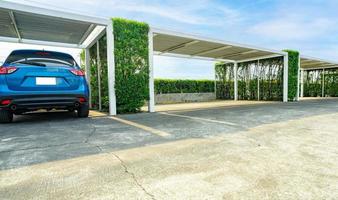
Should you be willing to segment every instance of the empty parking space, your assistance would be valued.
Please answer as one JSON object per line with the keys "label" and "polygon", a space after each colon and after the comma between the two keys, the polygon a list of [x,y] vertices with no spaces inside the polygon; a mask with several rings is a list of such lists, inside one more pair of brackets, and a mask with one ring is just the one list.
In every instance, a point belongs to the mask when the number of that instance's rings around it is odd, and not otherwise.
{"label": "empty parking space", "polygon": [[61,160],[81,156],[95,154],[112,150],[136,147],[161,141],[161,137],[138,128],[115,121],[106,117],[97,117],[85,119],[78,119],[71,114],[63,113],[42,113],[20,116],[16,118],[16,123],[10,124],[1,124],[0,145],[0,169],[11,168],[56,160]]}
{"label": "empty parking space", "polygon": [[[301,103],[290,103],[286,104],[277,102],[265,104],[245,104],[238,106],[233,106],[217,108],[201,109],[185,111],[171,111],[164,113],[169,115],[193,119],[200,121],[211,122],[232,125],[249,128],[264,124],[274,123],[297,119],[305,117],[318,115],[327,113],[328,114],[336,112],[338,107],[337,98],[332,98],[330,99],[310,99]],[[332,108],[326,110],[325,108]]]}

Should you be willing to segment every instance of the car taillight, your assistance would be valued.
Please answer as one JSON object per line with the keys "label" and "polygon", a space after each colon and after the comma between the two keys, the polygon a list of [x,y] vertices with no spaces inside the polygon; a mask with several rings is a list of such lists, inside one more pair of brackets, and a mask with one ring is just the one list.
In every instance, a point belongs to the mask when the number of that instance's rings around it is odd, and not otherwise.
{"label": "car taillight", "polygon": [[1,101],[1,105],[7,105],[11,104],[11,100],[7,99]]}
{"label": "car taillight", "polygon": [[73,70],[70,70],[74,75],[79,76],[85,76],[85,75],[84,71],[75,69],[71,69]]}
{"label": "car taillight", "polygon": [[86,98],[82,97],[79,97],[78,99],[80,103],[83,103],[87,101]]}
{"label": "car taillight", "polygon": [[15,67],[0,67],[0,75],[9,74],[13,73],[18,69]]}

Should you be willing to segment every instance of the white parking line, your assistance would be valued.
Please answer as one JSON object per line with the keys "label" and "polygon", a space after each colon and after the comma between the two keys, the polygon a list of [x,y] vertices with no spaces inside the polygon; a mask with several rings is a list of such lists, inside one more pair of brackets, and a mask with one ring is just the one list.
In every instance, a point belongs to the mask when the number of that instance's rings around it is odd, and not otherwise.
{"label": "white parking line", "polygon": [[237,124],[230,122],[224,121],[220,121],[216,120],[208,119],[197,117],[188,116],[184,115],[175,114],[163,112],[160,112],[160,114],[171,116],[175,116],[178,117],[191,119],[196,120],[210,122],[215,123],[224,124],[232,126],[238,126]]}

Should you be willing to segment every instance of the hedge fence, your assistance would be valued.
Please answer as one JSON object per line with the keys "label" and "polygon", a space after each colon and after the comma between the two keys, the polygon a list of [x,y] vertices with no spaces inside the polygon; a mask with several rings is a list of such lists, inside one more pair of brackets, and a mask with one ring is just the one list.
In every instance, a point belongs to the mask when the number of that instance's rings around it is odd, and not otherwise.
{"label": "hedge fence", "polygon": [[[237,74],[238,76],[238,100],[269,100],[278,101],[282,100],[282,96],[283,86],[282,82],[283,74],[283,58],[281,57],[261,60],[258,67],[258,61],[252,61],[238,64]],[[229,63],[216,63],[215,67],[217,82],[217,99],[234,99],[234,69],[233,64]]]}
{"label": "hedge fence", "polygon": [[145,101],[149,100],[149,73],[148,40],[149,24],[118,18],[114,18],[113,21],[115,56],[115,88],[118,113],[134,112],[138,112],[145,103]]}
{"label": "hedge fence", "polygon": [[288,100],[290,101],[294,101],[298,98],[297,97],[298,91],[297,93],[298,88],[299,64],[299,53],[298,51],[290,50],[283,50],[288,53],[288,95]]}
{"label": "hedge fence", "polygon": [[[149,28],[148,24],[138,22],[119,18],[113,18],[114,43],[115,65],[115,90],[117,106],[117,112],[119,113],[138,112],[149,98],[149,72],[148,49],[148,36]],[[98,87],[98,80],[101,84],[102,108],[105,112],[109,110],[107,63],[106,40],[106,35],[99,39],[99,51],[101,63],[101,78],[99,81],[97,68],[98,64],[97,55],[97,48],[96,44],[90,48],[91,80],[91,89],[92,107],[96,110],[98,107],[99,102]],[[84,61],[83,53],[81,57]]]}
{"label": "hedge fence", "polygon": [[233,64],[231,63],[225,63],[219,62],[215,64],[216,82],[216,98],[219,99],[234,99],[234,75]]}
{"label": "hedge fence", "polygon": [[179,93],[210,93],[214,92],[215,86],[215,81],[211,80],[186,80],[166,79],[155,79],[155,93],[158,94]]}
{"label": "hedge fence", "polygon": [[[322,92],[323,86],[322,88],[323,80],[323,70],[319,69],[320,70],[310,70],[304,71],[304,97],[320,97],[322,96]],[[338,97],[338,69],[326,69],[324,75],[324,96],[331,97]]]}

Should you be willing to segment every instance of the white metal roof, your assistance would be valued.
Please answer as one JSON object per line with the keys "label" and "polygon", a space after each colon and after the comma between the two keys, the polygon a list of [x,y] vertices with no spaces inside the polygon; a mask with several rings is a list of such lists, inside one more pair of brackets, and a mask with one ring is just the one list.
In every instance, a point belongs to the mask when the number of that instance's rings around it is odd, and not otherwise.
{"label": "white metal roof", "polygon": [[36,7],[15,3],[4,1],[0,1],[0,41],[9,42],[15,42],[37,44],[68,47],[83,48],[86,40],[92,33],[98,34],[98,32],[102,32],[104,26],[108,25],[109,19],[101,18],[66,12]]}
{"label": "white metal roof", "polygon": [[189,34],[166,30],[162,29],[152,28],[154,35],[153,44],[154,42],[154,50],[156,55],[172,56],[193,58],[215,60],[222,60],[230,62],[241,62],[253,60],[287,55],[286,52],[257,47],[220,40],[203,37]]}
{"label": "white metal roof", "polygon": [[306,56],[301,55],[300,58],[301,69],[307,70],[312,69],[317,69],[334,68],[338,68],[338,62],[330,61],[317,58]]}

